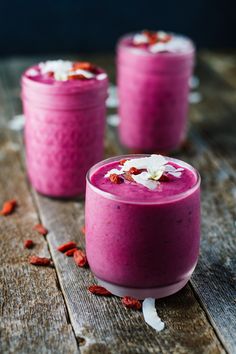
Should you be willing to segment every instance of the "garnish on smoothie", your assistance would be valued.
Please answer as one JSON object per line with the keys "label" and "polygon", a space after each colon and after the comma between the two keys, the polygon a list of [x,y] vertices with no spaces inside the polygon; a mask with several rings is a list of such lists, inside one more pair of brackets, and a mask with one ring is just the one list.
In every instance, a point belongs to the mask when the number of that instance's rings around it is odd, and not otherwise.
{"label": "garnish on smoothie", "polygon": [[110,174],[109,178],[112,183],[119,184],[123,182],[123,179],[118,175],[114,173],[112,174]]}
{"label": "garnish on smoothie", "polygon": [[168,174],[178,178],[182,175],[181,174],[184,169],[180,167],[181,168],[176,168],[168,163],[168,161],[165,157],[161,155],[156,155],[154,154],[149,157],[138,158],[127,160],[122,165],[119,161],[119,165],[123,167],[120,169],[112,169],[105,174],[105,178],[109,178],[112,183],[122,183],[122,179],[132,181],[142,185],[151,190],[155,190],[160,182],[167,182],[169,179]]}
{"label": "garnish on smoothie", "polygon": [[81,61],[76,62],[60,60],[49,60],[51,61],[42,62],[37,66],[28,70],[26,73],[28,77],[33,77],[42,75],[48,78],[54,79],[56,81],[80,80],[85,80],[96,79],[100,80],[104,79],[108,76],[104,73],[100,73],[98,68],[93,64],[89,62],[79,62]]}
{"label": "garnish on smoothie", "polygon": [[167,33],[163,31],[151,31],[145,30],[135,34],[132,39],[131,45],[137,48],[145,49],[153,53],[164,52],[175,52],[182,51],[188,48],[189,44],[187,40],[184,37]]}
{"label": "garnish on smoothie", "polygon": [[159,32],[145,30],[140,33],[135,34],[133,38],[133,44],[137,46],[145,44],[149,45],[153,45],[157,43],[165,43],[169,42],[172,38],[172,35],[169,34],[163,31],[157,31]]}

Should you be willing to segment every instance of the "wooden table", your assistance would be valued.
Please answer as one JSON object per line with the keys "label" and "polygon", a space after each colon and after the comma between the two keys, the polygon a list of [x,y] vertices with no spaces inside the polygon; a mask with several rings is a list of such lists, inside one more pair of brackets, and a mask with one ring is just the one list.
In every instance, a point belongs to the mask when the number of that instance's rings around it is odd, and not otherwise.
{"label": "wooden table", "polygon": [[[90,269],[77,268],[72,259],[66,257],[57,251],[56,247],[65,241],[73,239],[84,247],[84,237],[80,230],[84,223],[84,202],[80,200],[68,201],[55,200],[43,197],[34,192],[27,181],[24,164],[21,132],[9,129],[9,124],[14,116],[21,113],[19,82],[20,75],[27,66],[42,58],[17,58],[0,60],[0,205],[7,199],[16,198],[19,206],[14,214],[0,218],[0,353],[7,353],[128,353],[236,353],[236,150],[236,53],[216,53],[204,51],[199,54],[197,74],[200,79],[199,91],[202,97],[200,102],[191,105],[189,139],[183,148],[175,155],[191,163],[200,170],[202,177],[202,239],[200,260],[190,283],[178,294],[156,301],[158,312],[167,328],[159,334],[146,325],[140,312],[128,310],[122,306],[119,297],[103,298],[94,296],[87,291],[87,286],[94,282]],[[106,143],[106,156],[120,153],[122,150],[117,142],[115,128],[108,127]],[[114,82],[114,61],[112,56],[87,56],[87,59],[95,61],[106,69]],[[46,257],[51,256],[54,263],[54,268],[33,266],[28,263],[28,258],[31,253]],[[50,231],[45,239],[32,229],[37,222],[42,222]],[[23,249],[23,241],[29,238],[35,240],[36,246],[32,251]],[[115,113],[114,109],[108,113]]]}

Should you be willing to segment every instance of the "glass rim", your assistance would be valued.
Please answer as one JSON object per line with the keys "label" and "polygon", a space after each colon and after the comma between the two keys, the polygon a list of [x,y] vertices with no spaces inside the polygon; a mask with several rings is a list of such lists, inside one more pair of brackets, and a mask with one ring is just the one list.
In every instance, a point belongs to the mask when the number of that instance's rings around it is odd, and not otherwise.
{"label": "glass rim", "polygon": [[97,163],[91,167],[88,171],[86,175],[86,181],[89,186],[97,193],[101,195],[106,198],[111,199],[115,201],[120,202],[131,204],[150,205],[156,205],[167,204],[165,203],[181,200],[192,194],[200,187],[201,181],[201,177],[197,169],[191,165],[179,159],[169,157],[164,155],[168,160],[174,162],[178,164],[182,167],[185,167],[196,175],[196,182],[187,190],[183,192],[178,193],[174,195],[165,197],[163,200],[149,201],[135,200],[131,200],[127,198],[121,196],[115,195],[109,192],[105,191],[98,187],[93,184],[91,180],[91,177],[96,170],[100,167],[105,165],[111,162],[119,161],[123,159],[143,157],[147,157],[151,154],[127,154],[123,155],[119,155],[107,158]]}

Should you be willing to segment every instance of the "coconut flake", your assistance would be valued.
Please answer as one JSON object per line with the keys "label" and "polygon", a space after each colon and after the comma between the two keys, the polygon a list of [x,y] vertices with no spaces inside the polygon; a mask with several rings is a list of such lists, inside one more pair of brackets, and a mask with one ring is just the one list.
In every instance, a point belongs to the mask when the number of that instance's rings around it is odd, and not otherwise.
{"label": "coconut flake", "polygon": [[72,69],[73,63],[70,61],[65,61],[60,59],[58,60],[51,60],[44,62],[40,63],[39,66],[40,69],[42,74],[45,74],[49,72],[56,72],[60,73],[70,71],[68,70]]}
{"label": "coconut flake", "polygon": [[143,172],[137,175],[131,174],[132,177],[135,182],[140,184],[146,187],[151,190],[154,190],[157,186],[157,182],[150,179],[149,180],[149,176],[148,172]]}
{"label": "coconut flake", "polygon": [[113,169],[109,171],[108,171],[104,177],[107,178],[109,178],[111,174],[123,175],[122,174],[124,173],[123,169],[119,170],[117,169]]}
{"label": "coconut flake", "polygon": [[175,168],[174,166],[170,165],[166,165],[165,168],[165,172],[170,174],[174,176],[175,177],[179,178],[181,176],[181,172],[185,169],[181,168]]}
{"label": "coconut flake", "polygon": [[39,75],[39,73],[35,68],[31,68],[26,71],[26,75],[31,76],[29,77],[33,77]]}
{"label": "coconut flake", "polygon": [[43,62],[39,64],[39,68],[42,74],[46,74],[52,72],[54,73],[54,79],[58,81],[67,81],[70,76],[77,75],[83,75],[86,79],[90,79],[95,77],[99,80],[103,80],[108,76],[104,73],[98,74],[97,76],[93,73],[88,70],[79,69],[75,70],[73,70],[73,62],[71,61],[66,61],[59,59],[61,60],[54,60]]}
{"label": "coconut flake", "polygon": [[163,330],[165,326],[164,321],[163,323],[157,313],[155,306],[155,299],[151,298],[147,298],[143,301],[142,308],[144,319],[146,323],[157,331],[159,331],[158,332]]}
{"label": "coconut flake", "polygon": [[148,37],[143,33],[138,33],[134,35],[133,39],[133,43],[137,45],[141,44],[145,44],[148,43]]}
{"label": "coconut flake", "polygon": [[107,74],[105,73],[101,73],[97,75],[96,79],[99,80],[103,80],[107,78]]}
{"label": "coconut flake", "polygon": [[146,169],[151,171],[156,170],[157,170],[161,167],[167,163],[167,160],[161,155],[152,154],[151,156],[142,158],[137,158],[129,160],[126,161],[123,168],[124,168],[125,171],[127,171],[132,167],[134,167],[138,169]]}
{"label": "coconut flake", "polygon": [[190,42],[186,38],[179,36],[172,36],[170,40],[169,41],[165,43],[159,42],[149,46],[149,48],[152,53],[156,53],[165,51],[170,52],[181,52],[185,51],[190,48]]}
{"label": "coconut flake", "polygon": [[109,177],[113,173],[120,175],[124,174],[124,173],[129,171],[133,167],[134,167],[140,170],[147,170],[137,174],[130,174],[135,182],[144,186],[151,190],[153,190],[158,186],[159,182],[158,182],[161,177],[164,173],[168,173],[178,178],[181,176],[181,172],[185,169],[181,168],[176,168],[172,165],[168,165],[168,160],[161,155],[154,154],[148,157],[131,159],[126,161],[123,166],[120,170],[116,169],[112,169],[111,171],[108,171],[105,177]]}
{"label": "coconut flake", "polygon": [[78,70],[71,71],[68,76],[79,75],[83,75],[85,78],[90,79],[96,76],[92,73],[86,70],[80,69],[76,69]]}

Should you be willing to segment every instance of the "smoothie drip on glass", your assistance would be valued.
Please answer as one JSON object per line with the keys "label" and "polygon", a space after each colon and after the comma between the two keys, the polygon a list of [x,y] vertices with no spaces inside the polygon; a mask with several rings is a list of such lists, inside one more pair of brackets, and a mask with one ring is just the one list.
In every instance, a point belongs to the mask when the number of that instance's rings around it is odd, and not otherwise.
{"label": "smoothie drip on glass", "polygon": [[179,35],[162,32],[156,32],[145,31],[138,33],[124,36],[118,43],[117,52],[117,79],[118,85],[120,125],[119,130],[120,139],[124,146],[131,149],[137,149],[144,152],[151,151],[169,151],[178,148],[181,143],[185,138],[188,106],[189,80],[191,76],[193,68],[195,51],[193,43],[187,38]]}
{"label": "smoothie drip on glass", "polygon": [[22,78],[22,96],[24,112],[26,117],[25,136],[27,169],[30,180],[37,191],[50,196],[63,197],[76,196],[85,193],[85,177],[88,170],[92,165],[103,158],[103,142],[105,123],[105,101],[107,97],[108,78],[103,70],[88,62],[75,62],[58,60],[44,62],[27,69]]}
{"label": "smoothie drip on glass", "polygon": [[116,158],[110,159],[93,167],[88,174],[86,196],[86,248],[89,264],[98,281],[116,295],[123,296],[127,295],[134,296],[138,298],[167,296],[181,289],[189,279],[196,265],[199,251],[200,231],[200,204],[199,175],[190,165],[175,159],[165,158],[159,155],[134,157],[130,155],[120,161]]}

